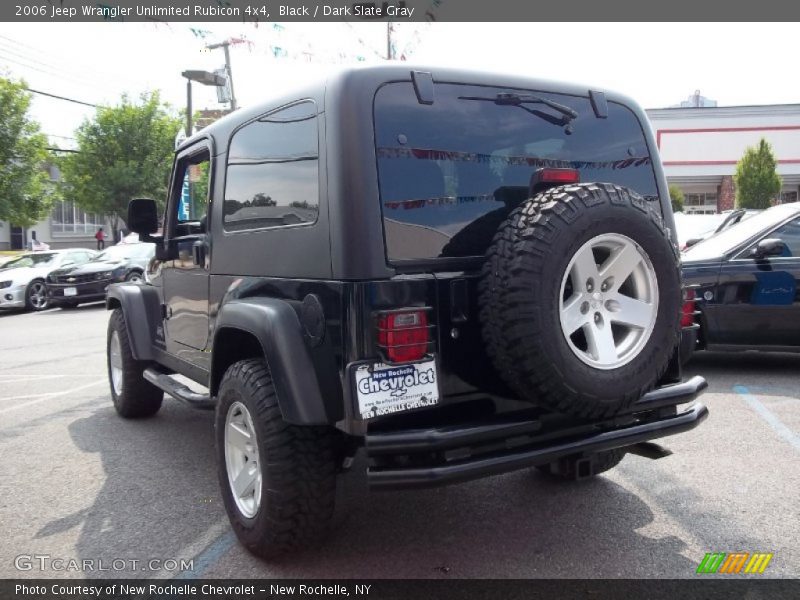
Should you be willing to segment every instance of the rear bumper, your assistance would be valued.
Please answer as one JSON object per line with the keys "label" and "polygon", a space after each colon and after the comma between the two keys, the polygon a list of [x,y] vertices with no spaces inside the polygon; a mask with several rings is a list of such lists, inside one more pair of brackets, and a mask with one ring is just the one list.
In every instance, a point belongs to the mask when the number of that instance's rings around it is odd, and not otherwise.
{"label": "rear bumper", "polygon": [[626,413],[608,421],[589,423],[546,418],[525,418],[529,414],[521,414],[516,418],[502,417],[493,421],[434,428],[373,433],[366,436],[367,455],[376,463],[368,469],[368,482],[372,489],[398,489],[431,487],[460,482],[552,462],[570,455],[585,456],[601,451],[624,447],[690,430],[698,426],[708,415],[708,410],[702,403],[694,403],[678,412],[677,405],[693,401],[707,385],[702,377],[697,376],[685,382],[659,388],[647,394]]}

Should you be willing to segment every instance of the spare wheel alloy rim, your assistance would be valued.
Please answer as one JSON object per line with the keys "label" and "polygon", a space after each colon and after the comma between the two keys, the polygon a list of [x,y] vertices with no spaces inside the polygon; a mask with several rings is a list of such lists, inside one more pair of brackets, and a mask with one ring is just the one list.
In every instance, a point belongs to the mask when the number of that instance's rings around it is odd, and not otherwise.
{"label": "spare wheel alloy rim", "polygon": [[646,252],[632,239],[617,233],[597,235],[581,246],[570,261],[562,278],[559,297],[560,307],[559,313],[561,329],[571,350],[581,361],[597,369],[608,370],[618,368],[634,360],[645,347],[652,333],[658,314],[658,286],[656,272]]}
{"label": "spare wheel alloy rim", "polygon": [[262,488],[262,472],[259,457],[257,436],[249,409],[242,403],[236,400],[227,411],[224,435],[225,461],[230,490],[238,509],[242,515],[248,518],[253,518],[257,513],[261,504]]}

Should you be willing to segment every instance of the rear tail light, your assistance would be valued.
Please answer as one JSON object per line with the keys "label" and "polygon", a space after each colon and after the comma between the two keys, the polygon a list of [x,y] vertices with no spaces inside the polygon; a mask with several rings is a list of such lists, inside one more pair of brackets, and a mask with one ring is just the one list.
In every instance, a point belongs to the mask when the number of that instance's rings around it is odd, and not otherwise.
{"label": "rear tail light", "polygon": [[555,184],[559,185],[571,183],[576,183],[580,182],[580,174],[577,169],[565,168],[540,168],[534,174],[531,180],[531,187],[534,188],[541,184]]}
{"label": "rear tail light", "polygon": [[691,327],[694,323],[694,315],[696,308],[695,298],[696,299],[695,291],[691,289],[688,289],[684,291],[684,300],[682,308],[681,325],[683,327]]}
{"label": "rear tail light", "polygon": [[426,355],[430,338],[427,315],[425,310],[405,311],[379,314],[377,323],[378,327],[378,344],[388,360],[393,363],[410,362],[420,360]]}

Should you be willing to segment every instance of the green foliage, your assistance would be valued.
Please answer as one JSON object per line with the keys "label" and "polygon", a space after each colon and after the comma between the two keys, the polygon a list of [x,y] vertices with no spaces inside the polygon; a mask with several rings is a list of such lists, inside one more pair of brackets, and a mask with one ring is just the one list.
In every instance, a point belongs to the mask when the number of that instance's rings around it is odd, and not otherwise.
{"label": "green foliage", "polygon": [[50,157],[47,149],[47,139],[39,130],[39,125],[28,116],[31,98],[25,90],[25,83],[0,78],[0,221],[7,221],[16,226],[29,227],[46,215],[52,203],[53,191],[44,168]]}
{"label": "green foliage", "polygon": [[736,208],[764,209],[769,207],[772,201],[780,192],[782,185],[781,179],[776,170],[777,163],[770,144],[763,137],[756,147],[748,147],[743,157],[737,164],[734,178],[736,189]]}
{"label": "green foliage", "polygon": [[668,189],[673,211],[674,212],[679,212],[683,210],[684,204],[684,194],[682,190],[673,184],[670,184]]}
{"label": "green foliage", "polygon": [[75,134],[80,152],[66,157],[62,164],[65,197],[72,199],[86,211],[110,216],[115,239],[120,218],[124,219],[130,199],[137,197],[152,197],[162,204],[165,200],[174,149],[174,139],[181,126],[180,118],[168,112],[168,107],[161,103],[158,92],[141,95],[139,103],[132,102],[127,96],[123,96],[119,105],[109,108],[99,108],[92,120],[85,121]]}

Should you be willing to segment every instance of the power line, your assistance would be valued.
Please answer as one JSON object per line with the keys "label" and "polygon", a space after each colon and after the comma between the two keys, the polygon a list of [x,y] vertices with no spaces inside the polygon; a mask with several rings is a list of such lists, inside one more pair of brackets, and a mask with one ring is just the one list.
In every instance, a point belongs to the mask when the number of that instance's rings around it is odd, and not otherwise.
{"label": "power line", "polygon": [[37,90],[30,88],[25,88],[27,91],[49,97],[66,101],[95,108],[108,108],[103,106],[90,103],[78,100],[57,95]]}
{"label": "power line", "polygon": [[66,76],[61,78],[66,78],[82,85],[89,85],[93,83],[92,79],[74,72],[70,73],[68,69],[48,63],[31,56],[17,52],[16,49],[8,48],[6,44],[0,40],[0,51],[9,54],[14,57],[4,56],[4,59],[25,67],[38,70],[42,72],[48,72],[53,75]]}
{"label": "power line", "polygon": [[51,151],[57,152],[78,153],[82,153],[79,150],[67,149],[52,147],[47,147],[44,149]]}
{"label": "power line", "polygon": [[[139,86],[145,87],[150,84],[134,76],[133,80],[130,76],[121,77],[120,73],[97,68],[94,64],[76,62],[72,59],[68,60],[52,54],[4,35],[0,34],[0,44],[4,45],[0,49],[32,62],[67,73],[77,80],[84,80],[91,84],[96,84],[97,79],[107,80],[112,79],[121,84],[130,85],[131,81],[135,81]],[[95,77],[87,77],[87,73]]]}

